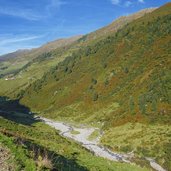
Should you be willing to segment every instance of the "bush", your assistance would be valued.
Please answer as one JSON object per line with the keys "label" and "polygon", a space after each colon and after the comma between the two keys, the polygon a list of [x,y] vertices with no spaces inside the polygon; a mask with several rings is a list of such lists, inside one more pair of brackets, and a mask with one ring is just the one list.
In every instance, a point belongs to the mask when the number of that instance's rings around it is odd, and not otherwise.
{"label": "bush", "polygon": [[132,96],[130,96],[129,104],[130,108],[130,110],[131,114],[135,114],[135,105],[134,100]]}
{"label": "bush", "polygon": [[107,64],[105,62],[103,65],[104,70],[107,66]]}
{"label": "bush", "polygon": [[98,99],[98,94],[96,93],[94,93],[93,97],[93,101],[97,101]]}
{"label": "bush", "polygon": [[126,67],[125,69],[124,67],[124,71],[127,75],[129,73],[129,69]]}
{"label": "bush", "polygon": [[93,78],[92,81],[92,82],[94,85],[97,84],[97,80]]}
{"label": "bush", "polygon": [[146,105],[145,107],[146,103],[145,96],[144,95],[140,95],[139,98],[139,109],[142,114],[145,114],[146,112]]}
{"label": "bush", "polygon": [[108,79],[107,78],[104,83],[106,87],[109,83]]}

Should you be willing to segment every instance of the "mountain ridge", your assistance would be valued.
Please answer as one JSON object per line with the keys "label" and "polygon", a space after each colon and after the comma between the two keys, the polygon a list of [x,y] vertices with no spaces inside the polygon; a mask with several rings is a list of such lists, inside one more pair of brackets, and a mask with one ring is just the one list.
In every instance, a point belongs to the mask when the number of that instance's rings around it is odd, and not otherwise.
{"label": "mountain ridge", "polygon": [[143,16],[147,14],[152,12],[157,9],[157,7],[153,7],[151,8],[147,8],[134,13],[126,16],[122,16],[112,22],[108,25],[91,33],[90,33],[88,37],[92,38],[94,39],[98,37],[98,35],[99,33],[101,37],[102,36],[106,34],[110,34],[110,32],[115,32],[122,28],[125,25],[132,21],[142,17]]}
{"label": "mountain ridge", "polygon": [[[92,34],[99,34],[95,32],[101,32],[102,30],[101,36],[104,36],[102,35],[106,32],[116,31],[124,25],[119,23],[125,22],[125,24],[126,24],[141,17],[146,14],[151,12],[157,9],[157,7],[150,7],[152,8],[147,8],[134,13],[126,16],[122,16],[112,22],[108,25],[103,27],[104,28],[99,29],[88,34],[90,37],[94,35],[90,35]],[[64,41],[67,40],[69,41],[81,39],[84,35],[76,35],[67,38],[63,38],[57,39],[53,41],[48,42],[37,48],[35,48],[32,50],[37,51],[39,49],[43,49],[45,47],[46,51],[50,51],[50,49],[46,48],[48,46],[54,46],[51,50],[55,50],[53,49],[60,47],[60,45],[56,44],[57,43],[61,41],[62,44],[62,42],[65,44],[61,45],[64,46],[68,44]],[[8,58],[8,55],[12,55],[14,53],[14,57],[15,56],[17,55],[18,52],[30,51],[33,49],[25,49],[23,50],[18,50],[14,52],[12,52],[8,54],[9,53],[0,56],[0,59],[7,56]],[[118,28],[114,28],[117,26],[114,25],[120,25],[122,26],[118,26]],[[117,23],[118,21],[118,24]],[[16,53],[16,55],[15,54]]]}

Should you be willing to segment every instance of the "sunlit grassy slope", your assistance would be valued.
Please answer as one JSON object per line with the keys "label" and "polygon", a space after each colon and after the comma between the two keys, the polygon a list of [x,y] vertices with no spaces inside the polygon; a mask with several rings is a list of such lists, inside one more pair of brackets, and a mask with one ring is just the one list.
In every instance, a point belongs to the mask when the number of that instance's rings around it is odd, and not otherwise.
{"label": "sunlit grassy slope", "polygon": [[169,89],[170,83],[170,70],[169,72],[171,49],[171,29],[170,25],[171,11],[171,3],[129,24],[115,34],[112,34],[101,41],[89,44],[89,46],[83,47],[52,69],[28,88],[24,93],[20,101],[36,111],[40,111],[54,118],[59,116],[65,118],[70,118],[79,121],[98,121],[102,123],[107,123],[107,126],[118,125],[131,121],[138,121],[147,123],[170,123],[169,105],[170,101],[170,93]]}
{"label": "sunlit grassy slope", "polygon": [[17,98],[18,93],[28,87],[28,85],[32,83],[36,80],[42,77],[43,74],[56,65],[61,61],[65,59],[70,53],[76,49],[75,44],[78,39],[82,37],[80,36],[77,36],[66,39],[62,39],[51,42],[44,45],[39,48],[26,51],[19,51],[2,56],[0,56],[0,85],[1,83],[0,91],[0,95],[3,96],[3,95],[7,96],[11,98]]}
{"label": "sunlit grassy slope", "polygon": [[[146,9],[129,16],[122,17],[115,21],[111,24],[101,29],[84,36],[77,36],[66,39],[60,39],[46,44],[39,48],[31,50],[27,50],[19,51],[2,56],[0,56],[0,85],[1,83],[0,95],[5,95],[11,98],[16,98],[19,92],[28,87],[28,85],[32,83],[36,80],[41,78],[43,74],[47,72],[51,68],[58,64],[58,62],[63,60],[81,47],[85,46],[94,40],[95,43],[112,32],[115,33],[119,29],[120,29],[125,25],[136,19],[141,17],[146,14],[154,10],[154,8],[150,9]],[[5,81],[6,78],[9,78],[9,80]]]}
{"label": "sunlit grassy slope", "polygon": [[[80,36],[76,36],[69,38],[64,39],[60,39],[50,42],[49,42],[38,48],[33,49],[29,50],[21,50],[0,56],[0,76],[3,76],[4,74],[8,74],[13,72],[18,69],[22,68],[22,67],[24,64],[24,62],[28,63],[34,59],[39,58],[45,54],[46,54],[49,52],[54,51],[57,49],[67,47],[74,43],[75,42],[80,38],[82,37],[81,34]],[[16,67],[11,67],[11,66],[15,66]],[[48,55],[47,57],[49,57]]]}
{"label": "sunlit grassy slope", "polygon": [[[84,171],[88,170],[93,171],[102,171],[106,170],[121,171],[145,171],[149,169],[143,168],[133,165],[108,161],[104,159],[95,156],[80,146],[73,142],[67,140],[59,136],[58,132],[42,123],[36,123],[31,126],[22,125],[17,123],[0,118],[0,143],[7,147],[11,152],[14,157],[12,161],[14,162],[15,170],[22,170],[31,171],[42,170],[40,171],[47,170],[52,170],[53,166],[56,170],[69,171],[67,170],[73,171],[77,170],[78,171]],[[52,166],[49,169],[48,165],[44,161],[45,159],[49,160]]]}
{"label": "sunlit grassy slope", "polygon": [[106,146],[110,148],[114,151],[121,151],[125,153],[133,151],[137,156],[142,157],[146,156],[151,157],[156,159],[158,163],[159,163],[169,170],[170,170],[171,166],[171,157],[170,153],[171,151],[171,126],[167,125],[149,125],[137,123],[127,123],[127,124],[113,128],[111,128],[107,131],[105,132],[103,137],[101,141]]}

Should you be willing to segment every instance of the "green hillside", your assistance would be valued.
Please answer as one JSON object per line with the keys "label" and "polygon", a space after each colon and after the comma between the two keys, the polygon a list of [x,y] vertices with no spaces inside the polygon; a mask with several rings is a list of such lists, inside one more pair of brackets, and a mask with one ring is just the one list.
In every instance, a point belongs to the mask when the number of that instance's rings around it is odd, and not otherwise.
{"label": "green hillside", "polygon": [[[75,124],[79,123],[99,127],[103,133],[100,143],[114,151],[118,151],[122,153],[127,153],[134,152],[134,161],[142,166],[147,165],[144,161],[145,157],[149,157],[153,158],[162,166],[168,170],[171,170],[171,88],[171,59],[171,2],[159,8],[151,11],[144,15],[130,19],[126,24],[122,24],[119,28],[110,30],[107,26],[107,34],[104,33],[105,28],[90,34],[86,35],[70,44],[39,55],[30,61],[25,65],[12,72],[9,78],[14,79],[5,80],[6,76],[0,79],[0,95],[5,96],[11,99],[16,99],[19,104],[38,115],[57,120],[63,120]],[[22,120],[21,118],[13,120],[9,117],[3,117],[7,119],[0,119],[0,136],[4,139],[5,145],[7,141],[14,142],[15,135],[11,140],[9,134],[4,133],[3,129],[13,133],[17,131],[19,135],[22,134],[25,140],[63,156],[64,163],[70,159],[71,165],[75,164],[77,169],[100,170],[114,169],[123,170],[137,170],[141,168],[131,165],[112,162],[106,162],[106,160],[97,158],[75,143],[69,141],[60,137],[53,129],[46,126],[42,123],[32,123],[31,127],[24,123],[24,126],[19,123],[14,123]],[[72,155],[75,151],[78,155],[74,164]],[[6,110],[6,102],[2,102],[0,107]],[[45,137],[51,133],[50,139],[45,141]],[[13,106],[9,108],[12,110],[18,108]],[[34,157],[30,156],[28,160],[32,161]],[[57,167],[60,163],[52,163]],[[17,116],[20,117],[20,115],[17,110]],[[37,166],[33,161],[33,167]],[[28,153],[31,153],[28,147]]]}
{"label": "green hillside", "polygon": [[109,122],[113,126],[122,124],[133,120],[147,123],[169,123],[170,118],[169,111],[170,94],[169,89],[170,84],[169,59],[171,51],[170,21],[171,5],[167,5],[129,24],[115,34],[112,34],[99,42],[92,42],[87,47],[82,47],[77,51],[53,68],[28,88],[21,97],[21,102],[35,111],[43,112],[55,117],[61,116],[65,118],[71,118],[77,121],[92,121]]}
{"label": "green hillside", "polygon": [[[67,39],[63,39],[49,43],[37,49],[34,49],[30,51],[21,53],[19,56],[13,57],[7,57],[11,55],[11,54],[7,55],[3,58],[5,59],[0,63],[0,82],[1,86],[0,93],[1,96],[7,96],[14,99],[17,98],[18,93],[23,90],[27,88],[28,85],[32,83],[36,80],[42,77],[44,73],[48,71],[51,67],[53,67],[61,61],[65,59],[65,57],[69,55],[75,48],[75,46],[76,40],[80,38],[80,36],[77,36],[72,38]],[[56,49],[55,47],[56,44]]]}
{"label": "green hillside", "polygon": [[[60,136],[58,132],[54,129],[35,119],[31,115],[22,113],[21,112],[25,107],[21,106],[14,101],[8,102],[8,101],[0,105],[1,109],[6,110],[5,107],[14,111],[12,113],[8,112],[4,112],[0,111],[0,113],[4,118],[0,117],[0,149],[2,149],[0,155],[1,169],[9,169],[13,171],[22,171],[20,170],[29,171],[66,171],[92,171],[97,170],[102,171],[106,170],[117,171],[147,171],[147,168],[129,164],[125,163],[121,163],[109,161],[105,159],[95,156],[84,148],[77,144]],[[11,106],[19,106],[16,108],[20,111],[15,111]]]}
{"label": "green hillside", "polygon": [[[105,130],[109,134],[114,136],[112,133],[116,126],[121,126],[129,122],[154,125],[158,129],[158,124],[165,125],[169,125],[171,120],[170,109],[170,76],[171,38],[171,5],[170,3],[149,14],[128,24],[116,33],[112,33],[99,42],[97,41],[90,42],[87,46],[82,47],[44,75],[42,79],[38,80],[27,89],[21,97],[21,103],[28,105],[34,112],[39,112],[44,116],[59,120],[66,120],[74,122],[81,122],[98,126]],[[170,131],[164,135],[164,138],[150,130],[149,137],[154,133],[155,141],[148,142],[148,139],[139,142],[138,147],[134,147],[134,141],[137,133],[135,132],[128,142],[124,144],[117,150],[122,151],[128,146],[130,146],[127,151],[136,151],[140,154],[156,157],[159,162],[165,166],[170,168],[170,156],[164,152],[171,141],[169,137]],[[104,141],[111,149],[116,150],[116,146],[114,147],[110,136],[104,136]],[[161,148],[161,152],[156,151],[155,148]],[[146,150],[144,144],[146,144],[150,147]]]}
{"label": "green hillside", "polygon": [[61,61],[72,54],[73,52],[86,45],[93,41],[98,41],[108,34],[112,32],[116,32],[117,30],[121,28],[128,23],[154,10],[155,8],[146,9],[126,17],[122,17],[115,21],[111,24],[101,29],[84,36],[76,36],[66,39],[61,39],[48,43],[44,45],[39,48],[33,49],[28,51],[26,50],[21,51],[21,50],[6,55],[0,56],[0,83],[2,88],[0,90],[0,95],[4,96],[4,95],[14,99],[17,98],[18,93],[23,90],[27,88],[28,85],[33,83],[36,80],[41,78],[50,68],[55,66]]}

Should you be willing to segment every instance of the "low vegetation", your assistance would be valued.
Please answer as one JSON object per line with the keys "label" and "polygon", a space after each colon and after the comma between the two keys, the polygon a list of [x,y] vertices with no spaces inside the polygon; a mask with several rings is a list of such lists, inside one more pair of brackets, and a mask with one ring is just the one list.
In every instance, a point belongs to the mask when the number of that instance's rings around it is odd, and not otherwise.
{"label": "low vegetation", "polygon": [[149,170],[148,169],[128,164],[118,163],[106,160],[95,156],[74,142],[73,142],[61,137],[56,130],[46,125],[41,122],[36,122],[31,125],[25,125],[1,118],[0,119],[0,142],[9,149],[14,158],[16,170],[20,170],[23,169],[27,171],[46,170],[53,170],[53,169],[65,171],[69,170],[73,171],[77,170],[84,171],[88,170],[92,171],[97,170],[101,171],[110,169],[110,170],[141,171]]}
{"label": "low vegetation", "polygon": [[113,128],[111,128],[107,131],[105,132],[103,137],[101,141],[106,146],[110,148],[111,150],[120,152],[127,153],[133,152],[136,155],[141,158],[144,157],[150,157],[155,159],[159,163],[169,170],[169,169],[171,165],[171,156],[170,152],[171,144],[171,129],[170,125],[151,125],[136,123],[127,123],[127,124]]}
{"label": "low vegetation", "polygon": [[1,137],[0,142],[0,165],[1,171],[6,171],[8,170],[15,171],[15,167],[16,168],[13,154],[11,154],[10,150],[5,146],[4,145],[3,143],[2,145],[2,140],[3,138],[0,133],[0,139]]}
{"label": "low vegetation", "polygon": [[71,133],[72,134],[76,135],[79,134],[80,134],[80,132],[75,130],[72,130]]}
{"label": "low vegetation", "polygon": [[89,140],[94,140],[100,136],[100,131],[98,129],[96,130],[89,136]]}

